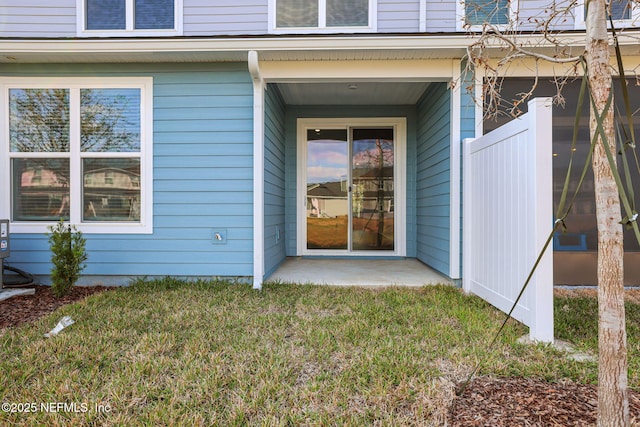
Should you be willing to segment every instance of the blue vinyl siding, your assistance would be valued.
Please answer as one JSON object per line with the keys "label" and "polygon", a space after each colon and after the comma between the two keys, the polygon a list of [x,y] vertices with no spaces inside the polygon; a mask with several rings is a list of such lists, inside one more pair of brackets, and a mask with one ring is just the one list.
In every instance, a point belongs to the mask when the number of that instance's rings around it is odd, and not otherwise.
{"label": "blue vinyl siding", "polygon": [[[221,64],[102,64],[75,66],[69,65],[6,65],[0,74],[19,76],[152,76],[154,80],[154,171],[154,229],[152,234],[130,235],[86,234],[89,257],[84,276],[131,276],[135,275],[218,276],[244,277],[253,275],[253,88],[245,63],[225,63]],[[33,274],[46,275],[50,270],[48,243],[44,235],[26,234],[12,234],[12,253],[8,262]],[[215,230],[224,230],[227,234],[227,244],[213,244],[212,235]]]}
{"label": "blue vinyl siding", "polygon": [[456,31],[456,20],[457,22],[456,13],[456,0],[452,1],[426,1],[426,32],[452,32]]}
{"label": "blue vinyl siding", "polygon": [[270,85],[265,93],[265,138],[264,197],[264,237],[265,241],[264,245],[265,275],[269,276],[285,258],[285,133],[285,105],[276,85]]}
{"label": "blue vinyl siding", "polygon": [[417,163],[416,213],[417,229],[417,258],[426,264],[446,275],[449,275],[450,229],[450,146],[451,141],[450,128],[450,92],[446,83],[436,83],[429,87],[418,104]]}
{"label": "blue vinyl siding", "polygon": [[227,35],[248,34],[268,34],[268,0],[236,0],[227,2],[206,0],[184,0],[184,15],[183,19],[185,36],[218,35],[223,34]]}
{"label": "blue vinyl siding", "polygon": [[[245,0],[223,1],[199,0],[183,0],[183,36],[253,35],[269,35],[268,20],[269,0]],[[0,5],[0,37],[75,37],[77,33],[76,24],[76,0],[3,0]],[[420,0],[378,0],[377,29],[378,33],[414,33],[419,31],[420,15]],[[427,1],[425,14],[426,32],[456,32],[456,0],[444,0],[442,1]],[[549,9],[551,0],[520,0],[518,5],[519,17],[523,30],[536,30],[536,18],[545,18],[549,15],[540,12]],[[574,17],[572,13],[565,13],[553,18],[553,29],[558,30],[574,29]],[[166,16],[155,19],[153,25],[163,27],[171,17]],[[164,20],[165,24],[156,24],[157,19]]]}
{"label": "blue vinyl siding", "polygon": [[76,0],[1,0],[0,5],[0,37],[74,37],[76,33]]}
{"label": "blue vinyl siding", "polygon": [[420,0],[378,0],[377,6],[378,12],[378,19],[377,26],[378,32],[415,32],[419,31],[420,23]]}
{"label": "blue vinyl siding", "polygon": [[289,106],[286,115],[286,196],[285,204],[286,210],[286,256],[296,256],[297,223],[296,218],[297,213],[296,204],[297,178],[297,118],[304,118],[395,117],[405,117],[407,121],[407,146],[406,175],[407,173],[406,192],[407,211],[406,215],[407,257],[415,257],[416,252],[415,195],[415,180],[416,166],[415,159],[416,129],[415,106],[380,106]]}

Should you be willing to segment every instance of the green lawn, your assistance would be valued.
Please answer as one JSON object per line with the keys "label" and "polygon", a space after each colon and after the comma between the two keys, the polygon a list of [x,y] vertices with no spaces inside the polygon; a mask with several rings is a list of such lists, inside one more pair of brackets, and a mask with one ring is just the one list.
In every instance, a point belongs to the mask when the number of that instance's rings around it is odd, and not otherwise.
{"label": "green lawn", "polygon": [[[307,425],[408,425],[441,424],[457,383],[468,375],[503,320],[503,315],[476,297],[467,296],[453,287],[368,289],[271,284],[259,293],[248,286],[216,282],[185,282],[167,279],[157,282],[137,282],[131,286],[93,296],[78,304],[68,305],[36,323],[0,331],[0,402],[35,404],[36,413],[0,413],[1,425]],[[596,364],[573,362],[548,346],[522,346],[515,341],[528,331],[512,320],[495,346],[487,354],[479,375],[532,376],[552,381],[565,378],[592,383],[596,380]],[[581,349],[594,351],[593,307],[577,298],[556,298],[557,337],[575,342]],[[635,304],[628,310],[630,327],[630,384],[638,389],[640,305]],[[52,339],[42,337],[64,315],[69,315],[77,322]]]}

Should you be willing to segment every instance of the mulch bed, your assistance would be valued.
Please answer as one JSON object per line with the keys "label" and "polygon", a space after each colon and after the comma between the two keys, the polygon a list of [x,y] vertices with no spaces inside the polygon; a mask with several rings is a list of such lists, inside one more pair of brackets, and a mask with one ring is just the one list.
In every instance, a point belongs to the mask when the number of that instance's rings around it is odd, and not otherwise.
{"label": "mulch bed", "polygon": [[84,287],[76,286],[72,287],[68,294],[58,299],[52,292],[50,286],[34,285],[27,288],[35,288],[35,295],[16,296],[0,302],[0,329],[14,326],[33,321],[52,312],[60,306],[78,301],[83,299],[90,295],[114,288],[111,287],[99,286]]}
{"label": "mulch bed", "polygon": [[[597,418],[597,386],[577,384],[572,382],[552,383],[526,378],[494,378],[480,377],[470,383],[461,396],[455,399],[450,409],[448,426],[489,426],[493,427],[546,426],[595,426]],[[640,393],[629,390],[629,402],[632,425],[640,425]]]}
{"label": "mulch bed", "polygon": [[[527,378],[495,378],[479,377],[470,382],[462,395],[455,398],[451,405],[446,425],[453,426],[513,427],[528,426],[590,426],[596,424],[597,408],[597,390],[595,386],[565,382],[554,384]],[[30,286],[36,289],[35,295],[13,297],[0,302],[0,329],[14,326],[33,321],[52,312],[60,306],[78,301],[92,294],[105,291],[114,288],[102,286],[82,287],[73,287],[68,294],[60,298],[55,297],[48,286]],[[632,425],[640,425],[640,393],[629,390],[629,400]]]}

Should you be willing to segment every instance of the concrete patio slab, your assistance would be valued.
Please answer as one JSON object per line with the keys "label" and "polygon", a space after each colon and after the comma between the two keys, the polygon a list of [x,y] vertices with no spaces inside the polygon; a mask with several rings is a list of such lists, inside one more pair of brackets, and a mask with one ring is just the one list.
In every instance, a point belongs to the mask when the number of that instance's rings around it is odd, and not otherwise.
{"label": "concrete patio slab", "polygon": [[433,270],[416,259],[386,260],[338,259],[327,259],[287,258],[283,264],[267,279],[265,283],[280,282],[310,284],[323,284],[341,286],[419,286],[438,284],[445,284],[454,285],[450,279]]}

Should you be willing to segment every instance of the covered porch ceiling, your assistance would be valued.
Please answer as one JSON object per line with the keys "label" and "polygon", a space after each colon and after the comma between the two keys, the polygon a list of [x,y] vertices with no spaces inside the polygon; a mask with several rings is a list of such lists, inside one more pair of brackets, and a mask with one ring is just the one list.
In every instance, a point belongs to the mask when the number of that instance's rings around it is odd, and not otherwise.
{"label": "covered porch ceiling", "polygon": [[431,83],[427,82],[373,82],[354,81],[348,82],[304,83],[280,83],[276,84],[286,104],[291,105],[410,105],[416,104],[422,95]]}

